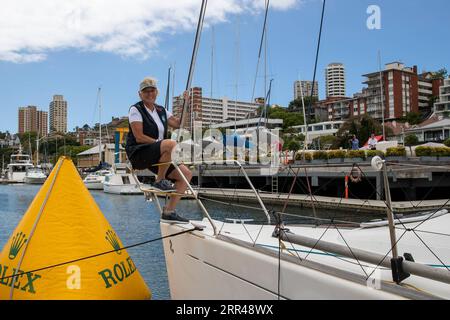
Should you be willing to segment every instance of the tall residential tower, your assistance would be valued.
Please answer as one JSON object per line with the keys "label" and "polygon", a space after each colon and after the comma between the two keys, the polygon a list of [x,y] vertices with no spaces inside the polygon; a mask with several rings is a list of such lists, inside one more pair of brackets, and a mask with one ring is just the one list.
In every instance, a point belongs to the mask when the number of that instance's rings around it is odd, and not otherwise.
{"label": "tall residential tower", "polygon": [[53,101],[50,102],[49,110],[50,114],[50,132],[53,133],[57,132],[66,133],[67,131],[67,103],[62,95],[53,95]]}
{"label": "tall residential tower", "polygon": [[345,69],[343,63],[332,63],[327,66],[325,71],[326,89],[326,98],[345,97],[346,95],[346,86]]}

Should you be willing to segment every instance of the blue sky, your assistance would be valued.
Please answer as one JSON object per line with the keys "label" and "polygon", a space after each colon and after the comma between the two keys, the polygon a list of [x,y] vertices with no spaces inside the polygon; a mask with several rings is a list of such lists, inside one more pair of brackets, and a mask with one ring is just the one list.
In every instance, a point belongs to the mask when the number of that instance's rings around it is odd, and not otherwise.
{"label": "blue sky", "polygon": [[[31,10],[10,0],[5,0],[0,16],[0,105],[0,131],[17,132],[17,110],[19,106],[34,105],[47,112],[53,94],[63,94],[69,104],[68,125],[70,131],[76,126],[98,122],[96,103],[97,88],[101,85],[103,101],[102,122],[107,122],[113,116],[125,116],[130,105],[138,100],[137,93],[139,81],[146,76],[154,76],[159,80],[160,92],[159,103],[163,105],[165,92],[168,65],[175,64],[175,94],[180,94],[186,83],[200,0],[175,0],[167,4],[150,0],[73,1],[83,9],[72,6],[53,10],[78,17],[65,31],[67,18],[60,25],[44,13],[47,5],[53,5],[51,0],[22,0],[38,9]],[[382,62],[403,61],[407,66],[418,65],[419,70],[433,71],[445,67],[450,69],[449,19],[450,3],[446,0],[328,0],[317,74],[320,97],[324,98],[324,69],[329,62],[341,62],[345,64],[347,77],[347,95],[361,91],[363,74],[378,70],[377,53],[381,49]],[[264,0],[209,0],[210,5],[200,47],[193,85],[203,87],[204,96],[210,94],[210,78],[212,26],[214,26],[215,49],[213,96],[235,98],[238,82],[237,99],[247,100],[251,99],[263,14]],[[286,106],[293,98],[293,83],[297,78],[312,79],[315,51],[320,19],[321,0],[274,0],[268,19],[268,78],[274,78],[271,102]],[[381,10],[381,30],[369,30],[365,24],[369,16],[366,12],[369,5],[378,5]],[[263,66],[261,64],[255,96],[263,96]],[[17,23],[29,16],[26,24]]]}

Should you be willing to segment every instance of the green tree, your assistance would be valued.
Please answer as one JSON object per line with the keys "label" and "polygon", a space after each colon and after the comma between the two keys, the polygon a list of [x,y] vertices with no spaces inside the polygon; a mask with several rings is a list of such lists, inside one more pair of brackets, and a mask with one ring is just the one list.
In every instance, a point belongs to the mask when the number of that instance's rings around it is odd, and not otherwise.
{"label": "green tree", "polygon": [[[381,135],[383,131],[382,125],[376,120],[366,114],[363,115],[349,118],[340,128],[336,135],[337,138],[335,142],[332,147],[335,148],[343,147],[344,148],[350,148],[349,142],[353,135],[356,135],[361,144],[363,146],[373,132],[376,135]],[[389,127],[385,127],[386,136],[392,135],[392,131]]]}
{"label": "green tree", "polygon": [[[291,111],[295,111],[302,112],[303,108],[301,97],[290,102],[288,108]],[[305,96],[303,100],[304,100],[305,109],[307,109],[311,104],[311,106],[315,104],[318,100],[316,97]]]}
{"label": "green tree", "polygon": [[443,68],[435,72],[433,72],[432,79],[443,79],[447,78],[448,74],[448,72],[446,68]]}
{"label": "green tree", "polygon": [[421,117],[420,113],[414,112],[410,112],[406,114],[405,118],[408,123],[412,125],[415,125],[420,123],[421,121]]}
{"label": "green tree", "polygon": [[413,146],[418,144],[419,142],[419,140],[417,136],[413,134],[410,134],[406,136],[404,142],[405,146]]}

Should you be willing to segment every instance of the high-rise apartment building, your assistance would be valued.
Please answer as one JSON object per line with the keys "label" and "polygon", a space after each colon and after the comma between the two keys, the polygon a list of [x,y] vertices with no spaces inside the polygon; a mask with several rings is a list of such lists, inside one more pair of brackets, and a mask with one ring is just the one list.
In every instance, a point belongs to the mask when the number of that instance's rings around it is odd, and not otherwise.
{"label": "high-rise apartment building", "polygon": [[346,84],[345,69],[343,63],[332,63],[327,66],[325,71],[326,89],[326,98],[345,97],[346,95]]}
{"label": "high-rise apartment building", "polygon": [[307,97],[311,96],[311,92],[313,89],[313,94],[312,96],[316,98],[318,100],[319,95],[318,92],[318,83],[316,80],[314,83],[314,90],[313,87],[313,82],[311,81],[298,80],[294,82],[294,99],[300,99],[303,94],[303,97]]}
{"label": "high-rise apartment building", "polygon": [[37,132],[41,136],[46,136],[48,132],[48,113],[44,111],[39,111],[36,106],[29,106],[25,107],[19,107],[18,114],[18,131],[20,134],[28,132]]}
{"label": "high-rise apartment building", "polygon": [[67,103],[62,95],[54,95],[49,107],[50,115],[50,132],[53,133],[57,132],[66,133],[67,131]]}
{"label": "high-rise apartment building", "polygon": [[410,112],[419,112],[419,96],[417,67],[410,68],[399,62],[394,62],[385,65],[385,70],[364,75],[367,79],[364,83],[368,85],[365,91],[367,95],[367,113],[374,118],[381,119],[383,115],[385,119],[398,119]]}
{"label": "high-rise apartment building", "polygon": [[434,104],[434,112],[439,115],[441,115],[444,113],[450,113],[450,78],[444,80],[444,84],[440,87],[440,90],[439,101]]}
{"label": "high-rise apartment building", "polygon": [[[261,105],[260,103],[254,103],[230,100],[226,97],[218,99],[219,98],[210,98],[202,96],[202,88],[195,87],[190,90],[191,97],[189,106],[186,111],[185,117],[185,126],[190,126],[193,121],[201,121],[205,125],[225,122],[230,121],[246,119],[250,115],[256,114],[257,110]],[[173,114],[178,117],[181,115],[182,105],[182,96],[173,97]]]}

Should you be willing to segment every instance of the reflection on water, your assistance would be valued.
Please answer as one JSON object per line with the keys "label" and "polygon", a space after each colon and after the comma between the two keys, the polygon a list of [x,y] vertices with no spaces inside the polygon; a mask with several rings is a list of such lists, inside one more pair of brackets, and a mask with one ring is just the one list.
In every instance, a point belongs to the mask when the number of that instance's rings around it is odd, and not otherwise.
{"label": "reflection on water", "polygon": [[[159,215],[152,203],[147,203],[142,196],[122,196],[103,193],[102,191],[92,191],[91,193],[101,210],[120,238],[124,246],[146,241],[160,237]],[[153,299],[170,299],[162,241],[158,241],[141,246],[128,249],[128,251],[153,294]],[[2,248],[21,219],[41,186],[21,184],[17,185],[0,185],[0,248]],[[242,219],[253,219],[255,223],[266,223],[265,214],[260,210],[232,206],[205,200],[205,204],[213,219],[221,220],[225,218]],[[317,209],[292,207],[288,206],[286,212],[304,216],[317,216],[322,218],[349,221],[364,221],[369,219],[364,215],[332,210],[321,210]],[[177,210],[189,219],[203,219],[200,212],[194,200],[182,200]],[[313,219],[285,216],[284,220],[287,224],[298,223],[314,223]],[[281,206],[267,206],[269,211],[281,211]],[[246,206],[257,207],[257,204],[242,204]]]}

